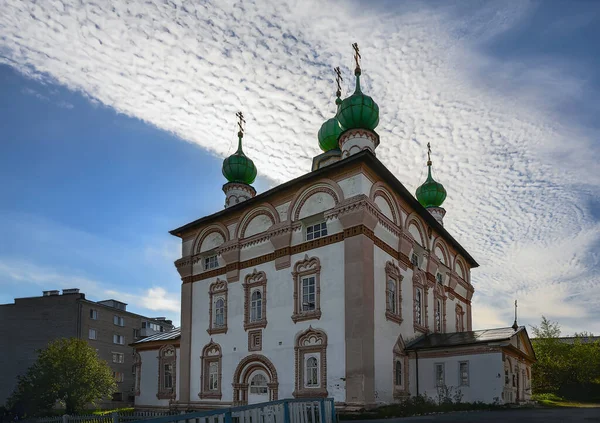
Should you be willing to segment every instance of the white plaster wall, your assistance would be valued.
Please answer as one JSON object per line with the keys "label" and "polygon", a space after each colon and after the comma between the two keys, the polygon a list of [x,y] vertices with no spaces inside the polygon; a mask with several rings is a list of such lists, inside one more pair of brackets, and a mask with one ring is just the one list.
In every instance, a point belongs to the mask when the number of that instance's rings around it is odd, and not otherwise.
{"label": "white plaster wall", "polygon": [[244,247],[240,251],[240,260],[243,261],[252,258],[261,256],[273,252],[274,250],[273,246],[269,240],[265,240],[259,243]]}
{"label": "white plaster wall", "polygon": [[371,188],[373,184],[364,174],[360,173],[359,174],[337,181],[342,190],[346,199],[355,196],[362,194],[369,196]]}
{"label": "white plaster wall", "polygon": [[227,226],[227,229],[229,233],[229,239],[232,240],[236,238],[237,224],[238,223],[234,223]]}
{"label": "white plaster wall", "polygon": [[380,195],[375,198],[375,203],[381,212],[393,222],[394,222],[393,214],[391,209],[387,201]]}
{"label": "white plaster wall", "polygon": [[276,207],[277,212],[279,213],[279,217],[281,222],[285,222],[288,218],[288,210],[291,202],[286,202]]}
{"label": "white plaster wall", "polygon": [[[305,252],[291,257],[292,267],[276,271],[272,262],[256,266],[256,271],[265,271],[267,278],[267,326],[263,331],[263,347],[261,352],[256,352],[269,358],[276,368],[279,380],[279,398],[290,398],[294,389],[295,370],[294,365],[294,344],[295,336],[310,326],[325,331],[328,337],[327,358],[328,386],[329,396],[333,396],[336,401],[345,401],[345,389],[343,379],[345,375],[345,352],[344,319],[339,317],[344,316],[344,294],[343,243],[337,243],[307,252],[309,257],[318,256],[321,262],[321,319],[294,323],[291,318],[293,311],[293,281],[291,273],[296,262],[305,258]],[[247,274],[253,272],[253,267],[240,271],[240,281],[228,284],[228,333],[209,336],[206,331],[209,326],[208,293],[209,286],[216,278],[193,283],[192,301],[191,384],[191,399],[197,401],[200,390],[200,358],[203,347],[212,340],[220,345],[223,353],[222,364],[222,401],[227,402],[232,401],[233,392],[232,385],[234,372],[241,359],[255,352],[248,352],[247,332],[243,328],[243,312],[244,300],[242,282]]]}
{"label": "white plaster wall", "polygon": [[[504,366],[502,360],[502,353],[498,353],[463,355],[450,357],[430,358],[418,358],[419,390],[420,395],[426,394],[434,399],[438,399],[438,391],[435,385],[434,363],[444,363],[445,369],[445,385],[459,390],[463,393],[462,402],[472,402],[479,401],[490,403],[501,400],[504,381]],[[459,386],[459,365],[461,361],[469,361],[469,386]],[[416,359],[409,359],[410,375],[410,385],[411,395],[417,395],[416,382]]]}
{"label": "white plaster wall", "polygon": [[422,238],[420,233],[416,225],[412,223],[411,223],[408,228],[409,233],[412,235],[414,239],[419,245],[424,246]]}
{"label": "white plaster wall", "polygon": [[212,232],[207,236],[203,240],[200,248],[200,252],[203,252],[211,250],[221,245],[224,241],[223,237],[220,233],[216,232]]}
{"label": "white plaster wall", "polygon": [[249,237],[256,234],[261,233],[269,229],[273,224],[273,223],[270,217],[265,215],[258,215],[249,222],[243,235],[245,237]]}
{"label": "white plaster wall", "polygon": [[194,254],[193,249],[193,245],[195,240],[196,239],[192,237],[182,242],[182,257],[186,257],[186,256]]}
{"label": "white plaster wall", "polygon": [[374,230],[375,235],[382,240],[387,244],[393,248],[397,248],[399,240],[397,236],[393,234],[383,226],[378,223]]}
{"label": "white plaster wall", "polygon": [[[146,351],[139,351],[141,362],[140,389],[140,395],[135,397],[135,407],[148,406],[161,406],[168,407],[169,400],[165,399],[157,399],[158,385],[158,350],[150,350]],[[177,357],[179,357],[179,353],[177,350]]]}
{"label": "white plaster wall", "polygon": [[299,215],[299,220],[325,211],[331,209],[335,206],[335,201],[333,197],[328,193],[322,192],[317,192],[306,199],[300,210]]}

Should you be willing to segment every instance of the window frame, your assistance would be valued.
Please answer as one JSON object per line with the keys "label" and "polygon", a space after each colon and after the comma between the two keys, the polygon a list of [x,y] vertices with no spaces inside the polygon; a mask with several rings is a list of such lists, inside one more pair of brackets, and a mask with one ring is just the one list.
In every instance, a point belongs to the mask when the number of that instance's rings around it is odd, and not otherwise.
{"label": "window frame", "polygon": [[[292,395],[296,398],[319,398],[328,396],[327,385],[327,336],[324,331],[312,328],[312,326],[305,331],[301,333],[296,337],[294,351],[295,349],[295,389]],[[307,363],[310,358],[316,358],[318,367],[317,370],[318,386],[309,386],[307,383]]]}
{"label": "window frame", "polygon": [[[216,399],[220,400],[222,397],[222,353],[220,345],[212,341],[203,348],[201,358],[201,376],[199,398],[204,399]],[[211,383],[214,379],[211,380],[211,364],[216,366],[217,370],[216,389],[212,389]]]}
{"label": "window frame", "polygon": [[[248,389],[250,394],[264,395],[268,395],[269,393],[268,383],[268,379],[262,371],[253,374],[250,378],[248,384]],[[263,379],[265,383],[260,385],[253,385],[253,380],[258,377],[259,377]],[[257,389],[255,388],[259,388],[261,392],[253,392],[253,389]]]}
{"label": "window frame", "polygon": [[[470,376],[469,361],[467,360],[465,361],[459,361],[458,366],[458,371],[459,375],[458,385],[461,386],[470,386]],[[463,379],[463,376],[461,371],[461,367],[462,365],[466,365],[466,383]]]}
{"label": "window frame", "polygon": [[[176,399],[177,375],[177,354],[176,347],[170,343],[160,348],[158,356],[159,360],[158,367],[158,391],[156,397],[159,399]],[[166,377],[165,366],[170,364],[171,368],[170,376],[171,382],[171,387],[165,387]]]}
{"label": "window frame", "polygon": [[[246,275],[243,285],[244,293],[244,330],[263,328],[267,327],[267,278],[265,272],[254,269],[252,273]],[[251,308],[252,296],[256,291],[260,291],[261,297],[261,314],[260,319],[251,320]]]}
{"label": "window frame", "polygon": [[[227,317],[228,311],[228,282],[217,278],[217,280],[210,285],[209,290],[209,327],[207,331],[209,335],[227,333],[228,329],[228,321]],[[217,325],[217,304],[219,300],[223,300],[223,325]]]}
{"label": "window frame", "polygon": [[114,378],[116,383],[123,383],[124,381],[124,373],[122,372],[117,371],[113,371],[113,378]]}
{"label": "window frame", "polygon": [[[125,361],[125,357],[124,353],[116,352],[111,352],[112,358],[112,363],[121,364],[123,364]],[[116,360],[114,359],[117,358]]]}
{"label": "window frame", "polygon": [[215,269],[219,267],[219,264],[218,255],[215,253],[216,254],[206,255],[202,257],[202,267],[203,271],[207,271]]}
{"label": "window frame", "polygon": [[[386,281],[385,290],[385,315],[387,320],[400,324],[403,322],[402,313],[402,283],[403,277],[400,273],[399,267],[392,262],[388,261],[385,268]],[[395,310],[390,310],[389,305],[390,296],[394,296],[393,300],[395,306]],[[390,293],[390,283],[394,283],[395,293]]]}
{"label": "window frame", "polygon": [[[97,330],[94,328],[89,328],[88,331],[88,339],[93,340],[97,340]],[[91,336],[92,334],[93,332],[93,337]]]}
{"label": "window frame", "polygon": [[312,241],[324,237],[328,235],[328,231],[327,224],[325,220],[321,220],[305,224],[304,236],[306,241]]}
{"label": "window frame", "polygon": [[[320,286],[320,279],[321,269],[320,260],[316,257],[310,257],[306,254],[303,260],[296,262],[292,274],[294,286],[293,301],[294,299],[294,309],[291,317],[294,323],[314,319],[319,320],[322,314],[320,304],[321,291]],[[304,298],[303,291],[303,280],[314,277],[315,283],[314,293],[315,297],[315,307],[311,310],[303,310],[303,303]]]}
{"label": "window frame", "polygon": [[[429,285],[428,285],[423,271],[419,270],[415,270],[413,273],[413,299],[412,303],[413,313],[413,327],[415,331],[425,333],[429,332],[428,319],[428,295]],[[418,304],[420,313],[417,312],[417,306]],[[417,301],[419,297],[420,292],[420,302]],[[418,319],[419,315],[421,319]]]}
{"label": "window frame", "polygon": [[[125,345],[125,339],[124,335],[117,334],[113,334],[113,344],[118,345]],[[121,342],[118,341],[120,340]]]}
{"label": "window frame", "polygon": [[[319,368],[320,358],[321,360],[320,353],[314,353],[310,354],[305,354],[304,357],[304,381],[303,379],[305,389],[311,389],[320,388]],[[315,364],[314,367],[309,368],[309,364],[313,360]]]}
{"label": "window frame", "polygon": [[464,315],[465,313],[461,305],[457,304],[456,303],[455,310],[456,320],[455,325],[456,323],[456,332],[464,332],[465,330],[464,319]]}
{"label": "window frame", "polygon": [[98,311],[95,309],[90,309],[90,313],[89,318],[92,320],[98,320]]}
{"label": "window frame", "polygon": [[[434,386],[437,388],[445,386],[445,363],[434,363]],[[441,384],[439,379],[438,378],[438,367],[441,368]]]}
{"label": "window frame", "polygon": [[[299,306],[302,313],[313,313],[316,309],[316,274],[310,274],[300,277],[300,302]],[[312,302],[310,302],[312,296]],[[305,306],[307,307],[305,310]]]}
{"label": "window frame", "polygon": [[113,325],[121,327],[123,327],[125,326],[125,322],[124,317],[117,315],[113,315]]}

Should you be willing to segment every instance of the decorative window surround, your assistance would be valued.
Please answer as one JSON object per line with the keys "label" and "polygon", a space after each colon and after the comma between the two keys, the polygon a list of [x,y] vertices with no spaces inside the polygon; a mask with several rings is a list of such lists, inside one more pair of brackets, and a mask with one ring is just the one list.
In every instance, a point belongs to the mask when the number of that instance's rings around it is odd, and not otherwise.
{"label": "decorative window surround", "polygon": [[252,330],[248,331],[248,350],[249,352],[256,351],[261,351],[262,349],[262,330],[258,329],[259,330]]}
{"label": "decorative window surround", "polygon": [[[393,397],[396,399],[401,399],[410,396],[409,387],[409,359],[404,350],[404,342],[400,334],[393,350]],[[400,376],[402,379],[400,384],[398,384],[397,376]],[[398,369],[398,364],[400,364],[400,369]],[[398,370],[400,370],[400,374],[398,374]]]}
{"label": "decorative window surround", "polygon": [[[250,274],[246,275],[244,285],[243,283],[244,295],[244,330],[260,328],[265,328],[267,325],[267,319],[266,315],[267,307],[267,280],[265,272],[255,270]],[[252,300],[252,296],[255,291],[260,291],[260,309],[261,313],[256,320],[252,320],[253,315],[251,314]]]}
{"label": "decorative window surround", "polygon": [[[220,345],[216,343],[211,339],[210,343],[205,346],[202,351],[201,362],[202,375],[201,380],[201,392],[197,395],[202,399],[222,399],[222,393],[221,389],[222,383],[222,353]],[[215,366],[217,372],[215,376]]]}
{"label": "decorative window surround", "polygon": [[445,385],[445,368],[444,363],[435,363],[434,366],[434,382],[436,387],[440,387]]}
{"label": "decorative window surround", "polygon": [[202,260],[203,266],[203,270],[205,271],[217,268],[219,266],[218,259],[217,254],[203,257],[203,262]]}
{"label": "decorative window surround", "polygon": [[[297,336],[295,346],[295,389],[292,395],[296,398],[328,397],[327,384],[327,361],[326,357],[327,341],[327,336],[323,331],[315,329],[311,327]],[[318,383],[312,387],[314,380],[310,380],[310,375],[306,372],[311,370],[310,365],[314,365],[315,358],[317,362],[317,367]]]}
{"label": "decorative window surround", "polygon": [[[294,266],[294,271],[292,272],[294,287],[294,292],[293,296],[294,302],[294,309],[292,319],[295,323],[302,321],[314,319],[320,319],[321,315],[320,302],[320,274],[321,268],[319,259],[316,257],[309,258],[306,254],[304,260],[297,262]],[[313,310],[303,310],[303,279],[314,277],[315,304]]]}
{"label": "decorative window surround", "polygon": [[446,333],[446,297],[444,294],[444,289],[443,285],[437,284],[433,287],[434,297],[434,332],[439,333]]}
{"label": "decorative window surround", "polygon": [[[165,345],[159,350],[158,359],[159,363],[158,382],[158,392],[156,396],[159,399],[176,399],[176,388],[177,384],[176,377],[176,350],[174,345]],[[170,377],[167,371],[168,368],[170,371]]]}
{"label": "decorative window surround", "polygon": [[385,313],[386,319],[401,324],[402,322],[402,301],[401,284],[403,277],[400,273],[400,269],[394,264],[388,261],[385,268],[386,276],[386,311]]}
{"label": "decorative window surround", "polygon": [[[428,305],[428,290],[429,288],[426,280],[425,280],[423,272],[414,269],[413,280],[413,296],[414,300],[413,311],[413,325],[415,331],[426,333],[428,332],[428,311],[427,313]],[[420,295],[420,305],[418,298],[419,293]],[[420,307],[420,320],[418,313]]]}
{"label": "decorative window surround", "polygon": [[326,236],[328,234],[326,222],[322,221],[324,222],[319,222],[311,225],[307,225],[305,233],[306,237],[306,241],[309,241]]}
{"label": "decorative window surround", "polygon": [[462,307],[463,306],[461,306],[457,304],[455,309],[456,315],[456,331],[458,332],[462,332],[465,330],[464,321],[464,315],[465,313]]}
{"label": "decorative window surround", "polygon": [[135,380],[134,385],[134,392],[135,396],[139,396],[140,394],[141,371],[141,358],[140,354],[136,352],[134,355],[134,359],[133,370]]}
{"label": "decorative window surround", "polygon": [[[227,333],[228,329],[227,323],[228,295],[228,288],[227,281],[216,279],[218,280],[211,284],[209,290],[209,327],[206,331],[211,335],[216,334]],[[222,324],[216,321],[221,319],[217,314],[221,315],[221,309],[217,310],[217,303],[221,299],[223,302],[222,313]]]}

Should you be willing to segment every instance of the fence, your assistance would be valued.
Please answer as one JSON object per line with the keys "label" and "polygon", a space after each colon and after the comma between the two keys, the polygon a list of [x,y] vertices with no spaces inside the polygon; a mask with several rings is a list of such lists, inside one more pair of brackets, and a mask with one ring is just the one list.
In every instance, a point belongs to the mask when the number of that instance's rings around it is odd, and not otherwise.
{"label": "fence", "polygon": [[33,420],[28,420],[28,422],[35,423],[126,423],[145,419],[149,419],[176,414],[178,412],[168,411],[141,411],[119,412],[103,415],[80,415],[74,416],[66,415],[53,417],[41,418]]}
{"label": "fence", "polygon": [[196,412],[134,421],[138,423],[337,423],[333,398],[327,399],[289,399],[238,407],[200,412]]}

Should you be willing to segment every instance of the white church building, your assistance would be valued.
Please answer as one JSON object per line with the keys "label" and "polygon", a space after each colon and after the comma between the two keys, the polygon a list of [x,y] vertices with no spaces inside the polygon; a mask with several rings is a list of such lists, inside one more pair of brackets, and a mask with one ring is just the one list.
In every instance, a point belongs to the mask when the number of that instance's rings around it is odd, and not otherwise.
{"label": "white church building", "polygon": [[224,161],[223,173],[228,182],[223,187],[226,208],[170,231],[182,240],[182,257],[174,263],[181,277],[181,327],[175,331],[147,338],[132,344],[136,349],[136,408],[205,409],[249,404],[287,398],[332,397],[339,409],[361,409],[400,401],[410,395],[426,394],[436,398],[443,387],[461,391],[463,401],[506,402],[528,401],[531,394],[531,365],[536,359],[525,328],[516,324],[508,328],[473,331],[471,270],[479,264],[444,227],[446,189],[432,178],[432,161],[428,159],[428,178],[413,196],[375,155],[380,139],[375,129],[379,121],[379,106],[360,89],[361,70],[357,59],[355,92],[342,101],[338,78],[337,114],[322,125],[317,138],[323,153],[314,158],[312,171],[258,195],[252,185],[258,171],[243,151],[243,118],[240,113],[239,149]]}

